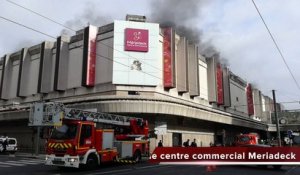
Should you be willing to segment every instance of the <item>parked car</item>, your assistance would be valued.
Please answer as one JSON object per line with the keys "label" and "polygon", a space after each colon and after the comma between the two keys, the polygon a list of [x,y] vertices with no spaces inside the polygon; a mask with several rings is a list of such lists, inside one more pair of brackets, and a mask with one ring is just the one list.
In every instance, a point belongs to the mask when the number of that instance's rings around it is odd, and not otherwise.
{"label": "parked car", "polygon": [[18,148],[17,147],[17,140],[16,138],[12,138],[8,137],[0,136],[0,153],[7,152],[14,153],[16,152]]}

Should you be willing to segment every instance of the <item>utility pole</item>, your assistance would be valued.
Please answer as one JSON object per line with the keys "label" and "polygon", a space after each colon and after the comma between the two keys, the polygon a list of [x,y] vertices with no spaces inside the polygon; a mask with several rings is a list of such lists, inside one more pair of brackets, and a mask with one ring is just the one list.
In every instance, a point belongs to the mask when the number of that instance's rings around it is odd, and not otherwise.
{"label": "utility pole", "polygon": [[38,156],[39,154],[39,150],[40,142],[39,144],[40,140],[40,126],[37,126],[36,129],[37,129],[36,136],[35,151],[35,155]]}
{"label": "utility pole", "polygon": [[277,137],[278,142],[278,146],[281,146],[281,139],[279,126],[279,122],[277,113],[276,100],[275,94],[275,90],[272,90],[273,98],[274,112],[276,123]]}

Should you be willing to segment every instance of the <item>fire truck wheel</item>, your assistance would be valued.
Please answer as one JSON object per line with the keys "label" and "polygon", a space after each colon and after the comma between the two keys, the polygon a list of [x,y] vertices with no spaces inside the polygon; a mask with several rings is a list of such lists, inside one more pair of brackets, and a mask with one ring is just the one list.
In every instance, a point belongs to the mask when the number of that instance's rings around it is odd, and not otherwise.
{"label": "fire truck wheel", "polygon": [[136,150],[134,154],[133,158],[135,162],[140,162],[141,160],[141,152],[138,150]]}
{"label": "fire truck wheel", "polygon": [[3,143],[0,143],[0,153],[4,152],[4,147]]}
{"label": "fire truck wheel", "polygon": [[97,157],[93,154],[92,154],[88,156],[86,165],[86,169],[95,169],[96,168],[98,164]]}

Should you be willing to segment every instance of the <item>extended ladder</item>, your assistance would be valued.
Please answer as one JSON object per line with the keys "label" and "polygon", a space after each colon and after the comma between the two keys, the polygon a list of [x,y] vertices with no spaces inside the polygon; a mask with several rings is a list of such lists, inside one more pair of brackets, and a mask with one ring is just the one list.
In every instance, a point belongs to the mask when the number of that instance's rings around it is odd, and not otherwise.
{"label": "extended ladder", "polygon": [[[30,110],[29,125],[34,126],[54,126],[61,125],[62,121],[63,118],[67,119],[71,119],[87,121],[92,121],[102,123],[115,125],[128,126],[130,125],[130,120],[134,117],[129,117],[118,115],[98,112],[94,112],[77,109],[65,107],[62,103],[58,103],[52,102],[44,103],[40,102],[42,103],[36,103],[32,105]],[[138,120],[143,121],[143,118],[133,118]]]}

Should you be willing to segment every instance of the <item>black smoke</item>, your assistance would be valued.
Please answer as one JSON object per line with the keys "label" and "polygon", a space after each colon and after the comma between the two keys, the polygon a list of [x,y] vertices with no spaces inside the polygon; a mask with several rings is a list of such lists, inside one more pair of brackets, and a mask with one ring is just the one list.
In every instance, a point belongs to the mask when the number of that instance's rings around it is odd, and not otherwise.
{"label": "black smoke", "polygon": [[[95,7],[97,5],[91,2],[88,2],[83,12],[83,13],[76,15],[73,19],[66,22],[65,23],[64,25],[76,31],[82,29],[88,25],[100,26],[104,26],[103,25],[113,21],[111,17],[106,14],[105,15],[100,13]],[[74,35],[74,31],[71,31],[67,29],[63,29],[61,32],[61,34],[63,34]]]}
{"label": "black smoke", "polygon": [[199,52],[206,57],[211,57],[214,55],[219,53],[215,47],[209,42],[204,42],[202,39],[203,32],[202,31],[198,24],[200,20],[204,18],[206,14],[203,13],[203,9],[211,2],[208,0],[154,0],[151,4],[151,10],[150,21],[158,23],[162,26],[167,26],[175,28],[177,34],[181,35],[186,37],[189,41],[199,45]]}

